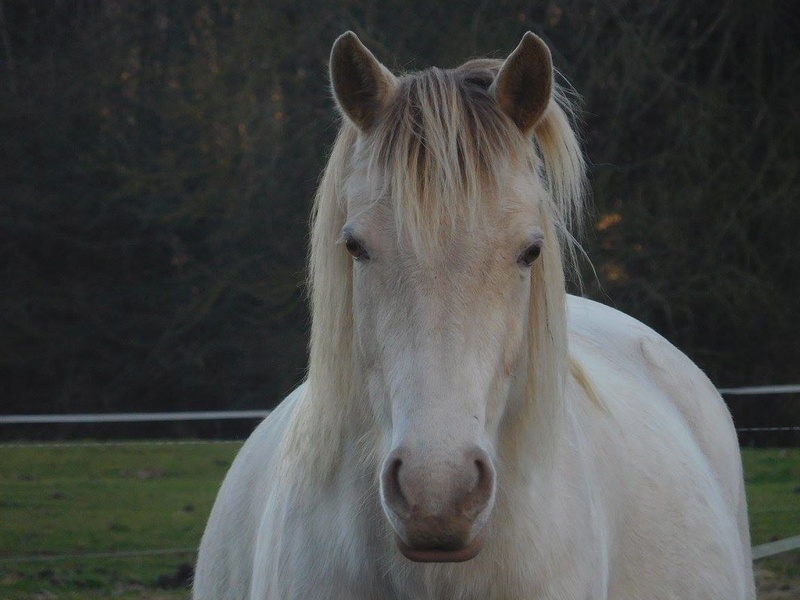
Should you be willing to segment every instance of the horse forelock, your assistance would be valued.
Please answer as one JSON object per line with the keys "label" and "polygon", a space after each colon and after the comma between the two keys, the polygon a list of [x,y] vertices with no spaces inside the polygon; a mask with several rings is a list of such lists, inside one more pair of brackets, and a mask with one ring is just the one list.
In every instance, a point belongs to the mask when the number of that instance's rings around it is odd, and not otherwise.
{"label": "horse forelock", "polygon": [[433,68],[401,77],[396,92],[387,105],[382,116],[353,160],[367,161],[367,172],[377,196],[387,198],[394,207],[397,233],[407,236],[415,248],[429,252],[459,226],[473,226],[485,203],[494,201],[499,184],[511,170],[534,169],[532,145],[502,112],[488,89],[502,62],[484,59],[470,62],[456,69],[448,70]]}

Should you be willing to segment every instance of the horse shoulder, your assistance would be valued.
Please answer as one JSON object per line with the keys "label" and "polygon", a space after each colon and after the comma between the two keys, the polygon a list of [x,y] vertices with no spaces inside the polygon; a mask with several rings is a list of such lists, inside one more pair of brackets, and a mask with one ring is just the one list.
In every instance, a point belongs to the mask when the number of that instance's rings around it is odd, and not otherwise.
{"label": "horse shoulder", "polygon": [[193,596],[194,600],[241,600],[249,597],[256,544],[256,538],[278,468],[281,441],[298,400],[305,392],[305,383],[288,396],[253,432],[237,454],[219,490],[199,549]]}
{"label": "horse shoulder", "polygon": [[[595,449],[596,468],[605,473],[605,500],[621,517],[616,526],[620,540],[627,539],[620,551],[628,567],[640,563],[646,554],[656,552],[647,560],[682,565],[686,584],[703,589],[729,589],[733,597],[752,597],[752,590],[747,590],[751,565],[741,462],[735,430],[727,407],[712,383],[689,358],[649,327],[614,309],[585,299],[572,297],[568,300],[573,398],[587,397],[590,401],[581,403],[584,425]],[[641,544],[641,539],[655,541],[676,535],[672,556],[660,556],[658,543]],[[632,577],[627,585],[635,589],[649,584],[640,577]],[[725,566],[741,561],[737,572],[726,572]],[[702,546],[715,554],[697,554]]]}
{"label": "horse shoulder", "polygon": [[711,466],[729,501],[736,502],[738,494],[737,480],[741,478],[741,463],[736,435],[729,410],[709,378],[682,352],[656,332],[642,323],[614,309],[592,301],[580,298],[570,298],[569,306],[573,335],[583,341],[584,351],[588,348],[605,354],[613,366],[643,383],[643,389],[655,388],[658,398],[665,401],[677,411]]}

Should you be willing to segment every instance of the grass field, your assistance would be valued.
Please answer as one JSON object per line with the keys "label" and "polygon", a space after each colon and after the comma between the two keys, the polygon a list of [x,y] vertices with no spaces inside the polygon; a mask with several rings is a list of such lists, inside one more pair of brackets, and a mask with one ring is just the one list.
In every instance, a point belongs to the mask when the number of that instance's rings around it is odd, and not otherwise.
{"label": "grass field", "polygon": [[[0,599],[71,600],[101,598],[172,600],[187,598],[185,582],[216,491],[240,444],[201,443],[184,445],[131,445],[88,447],[0,447]],[[800,533],[800,450],[747,450],[743,451],[754,545]],[[800,553],[795,552],[757,562],[762,592],[760,598],[781,599],[800,598]],[[187,549],[186,553],[118,558],[57,558],[64,555],[145,551]],[[32,561],[18,561],[18,557],[39,557]]]}

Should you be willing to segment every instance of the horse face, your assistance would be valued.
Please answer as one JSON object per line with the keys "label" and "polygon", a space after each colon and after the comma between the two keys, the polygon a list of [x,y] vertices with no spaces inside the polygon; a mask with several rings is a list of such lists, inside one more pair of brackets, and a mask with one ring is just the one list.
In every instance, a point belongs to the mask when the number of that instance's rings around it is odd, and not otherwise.
{"label": "horse face", "polygon": [[[384,431],[385,452],[380,479],[381,502],[403,555],[415,561],[464,561],[480,552],[498,485],[494,457],[501,421],[512,418],[526,387],[526,338],[531,288],[531,268],[545,242],[533,197],[543,192],[532,169],[505,153],[509,134],[521,145],[523,136],[544,112],[550,91],[549,54],[538,38],[527,37],[499,72],[478,69],[473,76],[430,71],[416,79],[396,80],[350,33],[334,45],[331,62],[334,91],[341,110],[358,130],[346,186],[347,216],[341,233],[342,249],[352,255],[352,297],[355,353],[376,419]],[[493,176],[480,179],[490,161],[494,165]],[[527,98],[531,88],[543,98]],[[519,81],[529,70],[532,81]],[[385,148],[383,162],[375,159]],[[487,147],[495,155],[487,160]]]}
{"label": "horse face", "polygon": [[351,184],[347,223],[342,231],[343,249],[353,256],[353,309],[356,352],[366,376],[369,399],[386,435],[386,454],[381,473],[381,501],[406,557],[424,561],[453,561],[471,559],[482,547],[482,533],[493,506],[496,484],[493,456],[501,419],[516,410],[509,398],[522,397],[525,384],[525,338],[530,292],[530,269],[544,241],[529,206],[511,187],[491,200],[478,225],[458,228],[431,253],[420,252],[395,226],[394,211],[389,202],[373,202]]}

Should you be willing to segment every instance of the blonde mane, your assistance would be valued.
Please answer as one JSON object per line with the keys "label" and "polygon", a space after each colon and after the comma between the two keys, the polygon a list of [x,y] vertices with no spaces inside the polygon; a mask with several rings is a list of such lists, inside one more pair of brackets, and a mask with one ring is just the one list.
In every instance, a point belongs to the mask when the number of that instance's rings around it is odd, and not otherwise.
{"label": "blonde mane", "polygon": [[308,391],[287,435],[287,457],[296,466],[299,459],[311,481],[324,482],[339,460],[344,440],[362,436],[364,459],[369,459],[376,441],[369,435],[374,429],[365,390],[353,358],[352,259],[337,247],[346,218],[345,183],[357,161],[367,161],[368,178],[382,187],[375,197],[389,197],[394,206],[398,228],[422,253],[461,222],[472,222],[486,199],[495,197],[498,184],[512,169],[527,170],[537,184],[530,190],[538,207],[545,239],[557,240],[557,244],[547,244],[532,274],[529,341],[528,415],[515,415],[508,446],[518,453],[530,450],[519,437],[554,435],[569,363],[567,351],[564,264],[571,266],[575,243],[570,231],[579,225],[584,209],[584,160],[570,121],[572,106],[561,90],[554,86],[553,98],[534,131],[534,140],[526,138],[495,102],[490,87],[503,61],[478,58],[452,70],[431,69],[400,77],[398,88],[372,132],[359,138],[356,127],[344,120],[334,145],[314,203],[308,280],[312,313]]}

